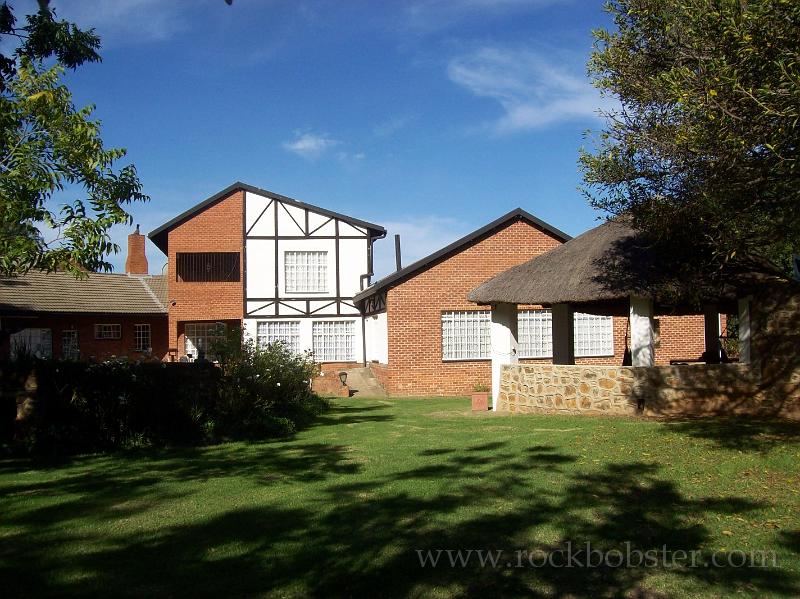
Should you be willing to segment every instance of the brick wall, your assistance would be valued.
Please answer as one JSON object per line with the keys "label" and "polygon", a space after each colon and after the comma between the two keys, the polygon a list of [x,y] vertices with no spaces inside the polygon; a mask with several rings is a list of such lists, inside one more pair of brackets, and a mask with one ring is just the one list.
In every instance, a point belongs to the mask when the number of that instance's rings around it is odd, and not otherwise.
{"label": "brick wall", "polygon": [[[221,199],[172,229],[168,235],[169,268],[168,277],[168,300],[175,303],[169,306],[169,348],[177,348],[179,357],[185,354],[182,327],[177,326],[179,322],[204,321],[241,321],[243,314],[244,267],[243,246],[244,191],[238,190]],[[240,252],[240,282],[178,282],[175,273],[176,255],[180,252]]]}
{"label": "brick wall", "polygon": [[462,395],[470,393],[476,383],[488,384],[490,379],[490,361],[443,362],[441,343],[441,311],[485,309],[467,301],[466,296],[472,289],[498,273],[557,246],[560,242],[543,231],[523,221],[514,221],[455,254],[389,290],[387,294],[387,309],[389,353],[388,372],[384,378],[387,391],[395,395]]}
{"label": "brick wall", "polygon": [[[152,356],[163,360],[167,353],[167,314],[80,315],[41,315],[34,318],[16,319],[12,317],[4,318],[4,327],[9,329],[24,328],[45,328],[51,330],[52,338],[53,358],[62,359],[62,330],[77,330],[80,355],[81,359],[91,359],[102,360],[114,357],[126,356],[131,359],[140,359],[145,355],[134,350],[134,324],[151,324]],[[121,339],[94,339],[94,324],[121,324]],[[8,355],[9,336],[4,336],[0,350],[1,357]]]}
{"label": "brick wall", "polygon": [[[390,289],[387,294],[389,365],[373,365],[372,369],[389,393],[395,395],[468,395],[476,384],[490,385],[491,360],[447,362],[442,360],[441,333],[441,312],[453,310],[476,310],[487,309],[467,301],[466,296],[475,287],[499,273],[557,246],[561,243],[545,232],[523,221],[516,221],[487,236],[465,249]],[[655,355],[657,364],[668,364],[671,359],[699,358],[704,349],[702,316],[660,316],[661,341]],[[599,364],[622,365],[627,345],[628,317],[614,317],[614,355],[605,357],[577,358],[575,363],[584,365]],[[540,360],[525,359],[522,363],[549,363],[550,359]]]}

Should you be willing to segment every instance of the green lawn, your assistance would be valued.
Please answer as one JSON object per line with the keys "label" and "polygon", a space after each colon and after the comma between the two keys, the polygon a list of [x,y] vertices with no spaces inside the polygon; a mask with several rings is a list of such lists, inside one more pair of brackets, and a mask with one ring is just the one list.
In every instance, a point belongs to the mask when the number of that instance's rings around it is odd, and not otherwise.
{"label": "green lawn", "polygon": [[[0,581],[3,595],[226,596],[237,595],[314,596],[709,596],[798,596],[800,587],[800,427],[777,423],[662,422],[586,417],[472,415],[465,399],[365,400],[334,400],[333,408],[312,428],[290,440],[258,444],[230,444],[207,448],[141,451],[109,456],[85,456],[59,462],[0,461]],[[588,541],[594,549],[669,550],[699,551],[698,567],[583,568],[519,567],[517,550],[557,561],[570,540],[574,553]],[[474,553],[466,567],[451,567],[444,553],[438,566],[421,568],[416,551],[441,549],[503,550],[498,567],[480,566]],[[733,568],[725,560],[756,550],[774,551],[778,567]],[[713,554],[722,567],[701,567]]]}

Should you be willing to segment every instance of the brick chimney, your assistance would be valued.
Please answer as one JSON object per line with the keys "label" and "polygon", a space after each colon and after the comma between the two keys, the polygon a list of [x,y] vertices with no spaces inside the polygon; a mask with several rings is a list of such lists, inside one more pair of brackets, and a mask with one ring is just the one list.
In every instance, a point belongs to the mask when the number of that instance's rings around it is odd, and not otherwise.
{"label": "brick chimney", "polygon": [[145,237],[139,233],[139,225],[137,224],[135,232],[128,235],[128,251],[125,266],[125,270],[127,274],[144,275],[148,274],[148,263],[145,252]]}

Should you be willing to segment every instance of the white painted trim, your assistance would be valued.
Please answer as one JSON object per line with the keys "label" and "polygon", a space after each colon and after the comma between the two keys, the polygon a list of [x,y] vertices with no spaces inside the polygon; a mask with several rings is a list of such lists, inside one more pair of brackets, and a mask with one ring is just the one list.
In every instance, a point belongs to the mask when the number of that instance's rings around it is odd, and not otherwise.
{"label": "white painted trim", "polygon": [[632,366],[654,366],[654,359],[653,307],[652,299],[638,296],[630,296],[630,335]]}
{"label": "white painted trim", "polygon": [[492,410],[496,410],[500,389],[500,382],[502,365],[518,363],[518,328],[517,305],[509,303],[501,303],[492,306],[490,332],[491,345],[492,391]]}

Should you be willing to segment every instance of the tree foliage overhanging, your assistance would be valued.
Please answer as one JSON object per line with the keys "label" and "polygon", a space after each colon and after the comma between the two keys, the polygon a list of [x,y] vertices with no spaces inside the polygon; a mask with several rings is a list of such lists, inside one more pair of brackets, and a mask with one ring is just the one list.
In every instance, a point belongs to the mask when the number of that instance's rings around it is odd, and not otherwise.
{"label": "tree foliage overhanging", "polygon": [[598,89],[621,100],[619,108],[607,116],[607,124],[594,149],[581,155],[586,194],[594,207],[617,215],[626,213],[665,258],[657,286],[682,289],[681,294],[713,293],[742,273],[789,277],[791,255],[800,250],[800,1],[791,0],[613,0],[606,5],[615,22],[616,30],[595,30],[595,48],[588,67]]}
{"label": "tree foliage overhanging", "polygon": [[[65,68],[73,69],[87,62],[99,62],[100,39],[91,30],[85,31],[70,23],[57,19],[47,0],[40,0],[38,13],[26,16],[26,24],[19,27],[12,9],[7,3],[0,4],[0,41],[18,44],[11,55],[0,54],[0,275],[16,275],[33,269],[70,271],[78,275],[85,271],[111,270],[106,256],[119,248],[111,242],[110,229],[114,224],[129,224],[132,219],[124,208],[130,202],[147,200],[133,164],[115,170],[115,163],[125,155],[125,149],[105,149],[100,134],[100,122],[91,119],[93,105],[76,110],[69,89],[60,80]],[[56,199],[75,198],[61,207],[54,207]]]}

